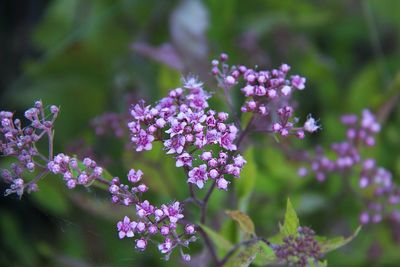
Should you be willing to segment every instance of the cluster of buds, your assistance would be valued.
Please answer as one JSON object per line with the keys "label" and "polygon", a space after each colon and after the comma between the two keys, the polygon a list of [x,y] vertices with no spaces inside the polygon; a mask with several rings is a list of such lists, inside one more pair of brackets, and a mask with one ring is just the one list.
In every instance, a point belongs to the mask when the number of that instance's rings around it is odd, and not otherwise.
{"label": "cluster of buds", "polygon": [[[399,221],[400,221],[399,211],[394,207],[400,202],[400,188],[393,182],[391,173],[383,168],[378,166],[373,158],[362,158],[361,149],[375,145],[375,136],[380,130],[380,125],[373,114],[368,110],[363,110],[360,120],[356,115],[351,114],[342,116],[341,121],[347,128],[345,141],[338,143],[332,143],[330,152],[326,152],[320,147],[317,148],[314,156],[307,155],[307,160],[310,164],[310,168],[303,167],[299,169],[299,176],[305,176],[311,170],[315,175],[316,179],[321,182],[325,180],[328,175],[335,173],[339,173],[345,177],[354,170],[359,178],[359,186],[362,191],[366,193],[366,205],[367,209],[360,216],[360,222],[364,224],[371,222],[376,223],[380,222],[385,214]],[[327,156],[331,154],[335,154],[334,159]],[[369,192],[373,192],[372,196]]]}
{"label": "cluster of buds", "polygon": [[137,203],[139,199],[137,195],[148,191],[148,187],[143,183],[138,184],[141,181],[143,173],[141,170],[137,170],[131,169],[126,177],[131,184],[135,184],[131,188],[129,185],[121,183],[120,179],[118,177],[114,177],[111,181],[109,191],[112,195],[112,199],[111,199],[114,204],[119,204],[127,206]]}
{"label": "cluster of buds", "polygon": [[[238,178],[241,170],[245,163],[244,159],[239,155],[233,158],[229,152],[235,151],[237,147],[234,142],[237,136],[238,130],[234,124],[227,123],[228,114],[224,112],[217,112],[209,108],[208,100],[210,96],[203,88],[203,84],[190,76],[184,83],[182,88],[178,88],[170,91],[168,96],[160,100],[155,107],[148,106],[142,101],[132,107],[131,112],[133,119],[128,125],[132,135],[131,140],[136,147],[136,151],[148,150],[152,149],[152,142],[156,140],[162,141],[167,154],[175,155],[177,167],[184,167],[188,174],[188,183],[193,183],[200,188],[204,188],[204,183],[210,178],[214,180],[218,188],[226,190],[228,182],[223,175],[230,174]],[[220,153],[215,158],[211,151],[214,147]]]}
{"label": "cluster of buds", "polygon": [[[132,169],[128,172],[127,179],[133,186],[131,188],[121,183],[118,177],[113,178],[109,186],[109,192],[112,194],[112,203],[128,206],[135,206],[136,210],[136,220],[132,220],[127,216],[122,220],[117,223],[117,227],[119,238],[131,238],[137,235],[138,237],[135,242],[136,250],[143,251],[147,248],[147,244],[151,241],[158,244],[158,248],[161,253],[165,255],[165,259],[169,258],[174,249],[179,247],[179,250],[184,261],[190,261],[190,255],[183,252],[183,248],[187,248],[191,242],[196,241],[195,232],[195,226],[190,224],[183,225],[180,221],[184,218],[182,205],[177,201],[167,204],[163,204],[159,207],[154,206],[147,200],[141,201],[142,194],[149,189],[144,183],[141,183],[143,174],[142,170],[136,170]],[[160,236],[164,240],[160,243],[155,239]]]}
{"label": "cluster of buds", "polygon": [[[7,195],[15,192],[20,197],[24,192],[26,188],[28,192],[37,190],[36,178],[28,183],[23,175],[27,173],[32,173],[37,169],[46,169],[45,165],[47,160],[52,157],[52,148],[53,126],[59,112],[59,108],[53,105],[46,110],[41,101],[36,101],[33,107],[24,112],[25,118],[29,121],[29,125],[23,127],[20,119],[14,119],[14,113],[7,111],[0,111],[0,118],[1,122],[0,129],[0,154],[14,158],[17,161],[11,164],[11,170],[2,169],[2,175],[4,182],[11,184],[9,189],[4,193]],[[35,145],[46,136],[49,140],[49,151],[48,156],[41,154]]]}
{"label": "cluster of buds", "polygon": [[262,119],[264,126],[263,131],[276,133],[282,136],[294,135],[301,139],[304,138],[305,131],[313,133],[320,128],[315,119],[309,117],[302,127],[294,127],[299,122],[297,118],[293,117],[293,107],[291,103],[291,97],[293,92],[299,90],[304,90],[306,79],[298,75],[287,77],[290,67],[288,64],[282,64],[278,69],[266,70],[255,70],[242,65],[240,66],[230,66],[225,63],[228,58],[226,54],[220,55],[220,61],[216,60],[212,60],[212,73],[216,76],[220,87],[227,91],[237,84],[241,84],[241,91],[246,99],[240,111],[244,113],[248,112],[259,115]]}
{"label": "cluster of buds", "polygon": [[286,263],[288,266],[303,267],[309,266],[309,262],[317,262],[321,257],[321,249],[318,243],[315,238],[315,232],[311,229],[307,227],[299,227],[296,236],[290,235],[284,238],[282,244],[272,245],[276,256],[283,262],[281,263]]}
{"label": "cluster of buds", "polygon": [[54,159],[47,164],[48,170],[54,174],[58,174],[62,175],[67,187],[71,189],[75,188],[77,184],[87,186],[97,179],[102,177],[103,171],[102,167],[97,166],[96,162],[89,158],[84,158],[83,162],[79,162],[76,158],[72,158],[62,153],[55,156]]}
{"label": "cluster of buds", "polygon": [[[144,251],[150,241],[156,243],[159,251],[163,254],[167,261],[175,248],[179,248],[183,261],[190,261],[191,258],[189,254],[184,253],[183,249],[188,247],[190,243],[196,241],[195,230],[195,226],[191,224],[181,225],[180,220],[184,217],[181,204],[177,201],[167,205],[163,204],[159,208],[150,204],[146,199],[144,202],[136,201],[136,212],[137,218],[136,220],[132,220],[127,216],[122,220],[117,223],[117,228],[119,236],[121,239],[126,237],[131,238],[136,235],[135,248],[140,251]],[[157,241],[161,235],[162,242]]]}

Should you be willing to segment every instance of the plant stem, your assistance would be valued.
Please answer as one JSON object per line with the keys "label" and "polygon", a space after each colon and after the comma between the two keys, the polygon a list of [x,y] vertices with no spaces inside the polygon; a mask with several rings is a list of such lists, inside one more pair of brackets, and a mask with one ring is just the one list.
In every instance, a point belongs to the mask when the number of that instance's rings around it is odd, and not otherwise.
{"label": "plant stem", "polygon": [[221,261],[220,261],[218,266],[222,266],[228,262],[228,261],[241,246],[248,246],[259,241],[261,241],[268,245],[270,245],[270,242],[266,239],[262,237],[254,237],[254,238],[240,242],[234,245],[227,253]]}
{"label": "plant stem", "polygon": [[238,149],[239,149],[242,142],[246,136],[249,132],[251,127],[251,125],[254,119],[254,115],[253,115],[246,126],[246,128],[241,132],[240,136],[239,136],[236,144]]}
{"label": "plant stem", "polygon": [[100,183],[108,186],[110,185],[110,181],[109,181],[106,179],[102,177],[97,177],[95,180]]}
{"label": "plant stem", "polygon": [[220,262],[217,255],[215,248],[211,240],[204,230],[200,227],[198,227],[198,231],[202,237],[206,246],[207,247],[209,252],[211,256],[211,258],[215,266],[220,266]]}
{"label": "plant stem", "polygon": [[203,200],[201,204],[201,216],[200,221],[203,225],[206,221],[206,215],[208,203],[210,197],[212,193],[215,188],[216,184],[216,180],[214,180],[211,186],[206,194],[206,195]]}
{"label": "plant stem", "polygon": [[48,136],[49,146],[49,151],[48,158],[49,156],[49,161],[52,161],[53,159],[53,147],[54,131],[48,130],[47,132]]}
{"label": "plant stem", "polygon": [[31,185],[37,183],[37,182],[48,174],[49,174],[49,170],[46,170],[45,168],[45,170],[38,174],[34,179],[29,182],[30,183],[25,184],[24,188],[28,188]]}

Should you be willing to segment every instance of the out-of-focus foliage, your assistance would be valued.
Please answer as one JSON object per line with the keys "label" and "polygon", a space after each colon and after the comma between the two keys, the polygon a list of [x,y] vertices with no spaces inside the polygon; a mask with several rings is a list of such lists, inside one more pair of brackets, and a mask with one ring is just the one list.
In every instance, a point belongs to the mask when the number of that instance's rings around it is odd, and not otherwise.
{"label": "out-of-focus foliage", "polygon": [[[230,62],[274,68],[284,61],[307,79],[307,90],[298,98],[299,108],[295,113],[303,117],[312,112],[320,118],[323,129],[305,142],[288,143],[256,134],[245,155],[248,161],[241,179],[232,183],[238,198],[230,198],[222,191],[212,196],[209,210],[213,215],[209,223],[220,230],[214,234],[224,236],[220,247],[226,247],[242,239],[241,228],[225,215],[225,209],[245,211],[253,221],[258,236],[270,236],[275,233],[277,223],[283,219],[288,195],[292,199],[303,225],[310,226],[325,236],[349,235],[357,227],[361,201],[347,191],[339,177],[330,177],[323,185],[312,179],[299,179],[296,173],[299,166],[282,152],[282,147],[290,145],[306,149],[318,144],[325,146],[333,141],[342,139],[343,129],[338,127],[340,114],[370,109],[378,113],[384,124],[376,147],[368,152],[377,159],[379,164],[392,171],[396,182],[400,184],[400,110],[397,106],[400,92],[400,0],[349,0],[327,1],[260,0],[250,1],[228,0],[181,1],[101,0],[69,0],[31,1],[27,5],[5,2],[0,4],[1,37],[0,72],[2,76],[0,108],[20,112],[40,97],[45,103],[61,105],[61,112],[56,127],[56,151],[69,150],[79,155],[93,154],[115,175],[124,176],[127,169],[133,167],[144,170],[146,183],[153,188],[149,195],[156,204],[173,198],[182,199],[187,195],[184,173],[174,167],[174,161],[160,153],[161,146],[146,154],[137,154],[122,142],[111,137],[96,137],[89,123],[92,118],[106,111],[125,113],[129,104],[141,98],[151,102],[166,94],[167,90],[179,85],[181,73],[197,73],[211,91],[216,88],[209,74],[209,60],[223,51],[230,53]],[[153,249],[141,254],[134,251],[132,242],[118,239],[114,223],[124,214],[134,214],[128,209],[110,207],[107,193],[91,189],[69,192],[58,178],[49,176],[40,185],[40,192],[18,199],[14,197],[0,198],[0,266],[176,266],[180,264],[178,256],[165,263]],[[329,266],[399,266],[400,226],[384,222],[365,227],[353,241],[342,249],[328,255]],[[216,108],[228,110],[223,100],[215,98],[211,102]],[[201,256],[193,256],[194,264],[201,262]],[[241,103],[238,92],[234,102]],[[193,248],[193,253],[201,250],[199,246]],[[24,19],[31,14],[33,21]],[[189,210],[187,216],[195,215]]]}

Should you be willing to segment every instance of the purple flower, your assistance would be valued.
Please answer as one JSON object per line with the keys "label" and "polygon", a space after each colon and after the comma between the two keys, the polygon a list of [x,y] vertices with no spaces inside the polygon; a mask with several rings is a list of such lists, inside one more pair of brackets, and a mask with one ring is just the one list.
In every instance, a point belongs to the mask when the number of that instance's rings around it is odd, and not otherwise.
{"label": "purple flower", "polygon": [[146,240],[143,238],[136,240],[136,247],[135,245],[136,249],[138,249],[140,251],[144,251],[146,249],[147,245],[147,240]]}
{"label": "purple flower", "polygon": [[67,179],[66,185],[68,189],[72,189],[76,187],[76,180],[74,179],[69,179],[68,181]]}
{"label": "purple flower", "polygon": [[376,133],[380,131],[380,125],[376,120],[375,116],[369,110],[365,109],[362,113],[361,126],[362,127],[369,130],[374,133]]}
{"label": "purple flower", "polygon": [[181,212],[180,202],[177,201],[167,206],[165,205],[162,206],[163,213],[168,217],[171,223],[177,223],[178,221],[179,220],[183,218],[184,216]]}
{"label": "purple flower", "polygon": [[219,178],[217,181],[217,186],[218,188],[223,190],[227,190],[229,182],[223,178]]}
{"label": "purple flower", "polygon": [[307,120],[304,124],[304,130],[312,133],[313,132],[317,131],[320,127],[317,123],[315,119],[310,116],[309,116]]}
{"label": "purple flower", "polygon": [[286,96],[290,94],[292,89],[290,86],[286,85],[282,87],[281,90],[282,94]]}
{"label": "purple flower", "polygon": [[240,168],[242,168],[247,162],[239,153],[234,159],[234,165]]}
{"label": "purple flower", "polygon": [[219,176],[219,172],[215,169],[211,169],[209,172],[209,174],[210,178],[214,179],[218,177]]}
{"label": "purple flower", "polygon": [[292,86],[293,86],[298,89],[301,90],[303,90],[305,87],[306,78],[302,77],[298,75],[295,75],[291,77],[291,82]]}
{"label": "purple flower", "polygon": [[166,133],[170,134],[171,137],[176,136],[174,135],[182,134],[184,129],[186,125],[186,122],[180,122],[176,119],[173,119],[171,122],[171,128],[166,131]]}
{"label": "purple flower", "polygon": [[164,242],[164,243],[158,245],[158,249],[159,249],[161,253],[165,254],[171,251],[173,247],[172,248],[172,243],[170,239],[168,238],[166,238]]}
{"label": "purple flower", "polygon": [[207,174],[207,166],[204,164],[201,165],[192,169],[188,174],[189,177],[188,182],[191,183],[196,184],[200,189],[204,187],[204,182],[208,179]]}
{"label": "purple flower", "polygon": [[221,137],[220,141],[220,145],[225,149],[232,151],[232,150],[236,150],[237,148],[235,144],[233,142],[236,137],[236,134],[232,133],[226,133]]}
{"label": "purple flower", "polygon": [[127,237],[133,237],[134,235],[134,231],[137,225],[137,223],[133,221],[131,222],[129,218],[126,215],[123,220],[124,221],[119,221],[117,224],[117,228],[120,240],[126,236]]}
{"label": "purple flower", "polygon": [[138,222],[136,226],[136,230],[140,233],[144,232],[146,230],[146,226],[145,223],[141,222]]}
{"label": "purple flower", "polygon": [[150,205],[149,201],[146,200],[141,203],[136,204],[136,212],[138,216],[142,218],[150,215],[153,214],[154,210],[154,206],[152,205]]}
{"label": "purple flower", "polygon": [[135,119],[139,121],[143,121],[152,117],[150,113],[150,106],[144,106],[144,102],[143,100],[139,102],[141,103],[135,105],[131,110],[131,114]]}
{"label": "purple flower", "polygon": [[191,260],[191,256],[188,254],[182,254],[182,260],[186,262],[189,262]]}
{"label": "purple flower", "polygon": [[189,153],[185,152],[178,156],[177,155],[176,162],[176,167],[188,166],[192,166],[192,157]]}
{"label": "purple flower", "polygon": [[133,136],[131,139],[132,142],[136,144],[136,151],[141,152],[139,151],[147,150],[151,150],[152,148],[152,143],[154,140],[155,139],[153,135],[147,134],[146,131],[142,130],[141,129],[139,133],[137,136]]}
{"label": "purple flower", "polygon": [[184,148],[185,142],[185,137],[181,135],[177,135],[167,140],[164,143],[165,148],[168,150],[167,153],[168,154],[175,154],[173,153],[181,154]]}
{"label": "purple flower", "polygon": [[128,174],[127,177],[130,182],[135,183],[139,182],[141,179],[143,175],[143,172],[140,170],[135,171],[134,169],[131,169]]}
{"label": "purple flower", "polygon": [[189,235],[191,235],[195,233],[195,226],[191,224],[187,224],[185,227],[185,233]]}
{"label": "purple flower", "polygon": [[164,225],[165,226],[161,226],[160,231],[161,234],[165,236],[167,236],[169,233],[170,232],[169,227],[168,227]]}
{"label": "purple flower", "polygon": [[156,209],[154,212],[156,222],[157,221],[159,221],[162,217],[164,214],[164,212],[160,209]]}
{"label": "purple flower", "polygon": [[157,226],[152,224],[152,226],[151,224],[148,228],[148,233],[153,235],[157,233],[158,231],[158,230]]}

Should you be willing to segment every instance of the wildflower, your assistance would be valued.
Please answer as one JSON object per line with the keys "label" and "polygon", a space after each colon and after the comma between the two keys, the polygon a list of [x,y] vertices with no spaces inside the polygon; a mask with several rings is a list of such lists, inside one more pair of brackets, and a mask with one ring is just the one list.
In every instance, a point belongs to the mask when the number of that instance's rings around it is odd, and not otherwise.
{"label": "wildflower", "polygon": [[143,238],[136,240],[136,249],[138,249],[140,251],[144,251],[146,249],[147,245],[147,241]]}
{"label": "wildflower", "polygon": [[179,220],[183,218],[185,216],[181,213],[181,209],[180,202],[177,201],[173,203],[167,206],[168,205],[163,205],[162,208],[163,212],[169,219],[171,223],[175,223]]}
{"label": "wildflower", "polygon": [[141,170],[134,171],[136,170],[132,169],[131,169],[128,174],[127,177],[130,182],[135,183],[139,182],[141,180],[143,173]]}
{"label": "wildflower", "polygon": [[191,183],[196,184],[200,189],[204,187],[204,182],[208,179],[207,170],[207,166],[204,164],[203,164],[198,167],[193,168],[188,174],[189,177],[188,182]]}
{"label": "wildflower", "polygon": [[137,225],[137,223],[133,221],[130,221],[129,217],[125,216],[123,220],[124,221],[119,221],[117,224],[117,228],[120,240],[126,236],[127,237],[133,237],[134,235],[134,231]]}
{"label": "wildflower", "polygon": [[309,116],[307,120],[304,124],[304,130],[312,133],[313,132],[317,131],[320,127],[317,123],[315,119],[310,116]]}

